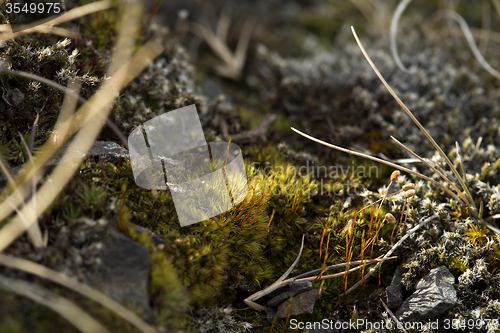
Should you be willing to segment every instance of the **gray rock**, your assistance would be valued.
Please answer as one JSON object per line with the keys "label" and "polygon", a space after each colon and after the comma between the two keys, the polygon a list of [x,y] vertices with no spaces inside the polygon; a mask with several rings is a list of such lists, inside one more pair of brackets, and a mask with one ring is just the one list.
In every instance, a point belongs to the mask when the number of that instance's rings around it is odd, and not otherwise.
{"label": "gray rock", "polygon": [[278,308],[278,318],[286,318],[288,310],[290,311],[290,315],[294,316],[313,313],[314,305],[316,301],[319,297],[319,289],[313,289],[313,290],[295,295],[292,299],[289,308],[289,302],[283,302]]}
{"label": "gray rock", "polygon": [[393,310],[398,308],[402,303],[404,299],[403,291],[402,276],[402,270],[398,266],[392,280],[391,285],[386,288],[387,304],[388,307]]}
{"label": "gray rock", "polygon": [[266,317],[269,323],[272,323],[274,320],[275,315],[276,317],[277,312],[277,308],[273,307],[265,307]]}
{"label": "gray rock", "polygon": [[103,248],[101,256],[102,264],[89,276],[88,280],[91,286],[102,291],[115,300],[125,305],[131,305],[140,310],[142,316],[145,320],[150,321],[154,320],[152,310],[149,304],[149,297],[148,286],[150,271],[150,263],[148,250],[142,245],[132,240],[111,228],[103,241]]}
{"label": "gray rock", "polygon": [[289,285],[290,290],[292,293],[294,295],[311,290],[312,290],[312,282],[308,281],[304,281],[300,282],[291,282]]}
{"label": "gray rock", "polygon": [[431,270],[431,272],[419,281],[416,287],[416,291],[404,301],[400,308],[396,311],[395,316],[401,321],[420,321],[430,319],[452,308],[457,303],[457,293],[454,287],[455,279],[451,272],[444,265]]}
{"label": "gray rock", "polygon": [[268,301],[267,305],[270,307],[276,307],[283,302],[289,299],[293,295],[291,291],[287,291],[287,292],[280,293],[280,294]]}
{"label": "gray rock", "polygon": [[280,294],[268,301],[267,305],[271,307],[276,307],[283,302],[289,299],[290,297],[306,291],[308,291],[312,289],[312,283],[308,281],[303,281],[305,282],[291,282],[289,285],[290,290],[286,292],[284,292]]}
{"label": "gray rock", "polygon": [[[120,145],[114,142],[110,141],[95,141],[94,143],[88,152],[77,151],[76,153],[83,157],[86,156],[93,159],[98,160],[103,158],[107,158],[116,163],[119,160],[120,156],[123,158],[129,157],[129,153],[124,147],[122,152],[122,149]],[[45,165],[52,166],[56,166],[60,161],[63,155],[66,153],[70,146],[71,142],[68,142],[62,146],[60,151],[53,155],[53,156]]]}
{"label": "gray rock", "polygon": [[24,102],[25,98],[25,94],[21,92],[18,88],[14,88],[14,89],[7,90],[6,94],[4,96],[4,101],[11,105],[16,107],[20,105]]}
{"label": "gray rock", "polygon": [[87,156],[100,159],[103,158],[112,158],[117,160],[121,157],[124,158],[129,156],[128,151],[124,148],[122,149],[121,145],[111,141],[96,141],[91,148],[87,154]]}

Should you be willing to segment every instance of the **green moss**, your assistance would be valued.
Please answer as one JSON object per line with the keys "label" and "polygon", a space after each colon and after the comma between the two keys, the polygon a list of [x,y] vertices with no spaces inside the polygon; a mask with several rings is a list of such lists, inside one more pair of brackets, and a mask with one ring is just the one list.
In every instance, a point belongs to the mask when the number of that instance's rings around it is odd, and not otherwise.
{"label": "green moss", "polygon": [[161,325],[170,330],[185,328],[188,325],[187,314],[189,299],[184,287],[182,284],[167,252],[160,249],[153,244],[148,234],[138,234],[129,228],[129,235],[135,240],[145,245],[150,254],[151,268],[151,273],[149,289],[150,289],[151,305],[154,310],[155,320],[156,324]]}

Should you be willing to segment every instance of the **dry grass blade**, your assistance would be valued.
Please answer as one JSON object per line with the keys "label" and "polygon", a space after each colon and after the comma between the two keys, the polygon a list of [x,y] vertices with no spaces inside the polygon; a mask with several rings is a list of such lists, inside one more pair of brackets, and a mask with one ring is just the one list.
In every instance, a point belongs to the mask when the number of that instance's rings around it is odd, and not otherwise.
{"label": "dry grass blade", "polygon": [[216,28],[216,35],[224,42],[226,42],[228,30],[230,25],[231,20],[229,15],[222,11]]}
{"label": "dry grass blade", "polygon": [[392,96],[417,126],[424,134],[438,152],[443,158],[446,162],[460,183],[463,189],[466,193],[466,195],[473,211],[472,214],[477,216],[477,210],[475,204],[469,191],[462,178],[455,167],[448,157],[439,146],[432,137],[425,129],[401,100],[393,90],[381,74],[373,62],[364,48],[355,31],[354,27],[350,27],[355,38],[357,43],[366,59],[376,74]]}
{"label": "dry grass blade", "polygon": [[[17,198],[20,203],[24,202],[25,198],[35,191],[37,181],[34,178],[32,181],[32,188],[31,192],[27,190],[28,186],[24,186],[24,191],[19,192],[15,192],[16,185],[5,164],[0,157],[0,169],[4,174],[10,187],[12,188],[18,197]],[[28,228],[28,235],[31,241],[35,248],[39,248],[43,247],[43,242],[39,226],[37,222]],[[31,156],[30,152],[28,147],[26,147],[31,163],[33,162]],[[11,203],[11,208],[19,213],[18,208]],[[26,146],[26,144],[23,137],[21,135],[22,141]],[[24,217],[21,215],[25,223]]]}
{"label": "dry grass blade", "polygon": [[0,157],[0,168],[2,172],[5,176],[7,180],[7,184],[12,188],[10,189],[15,189],[16,187],[16,185],[7,167],[7,165],[5,161]]}
{"label": "dry grass blade", "polygon": [[500,1],[498,0],[492,0],[493,3],[497,13],[500,18]]}
{"label": "dry grass blade", "polygon": [[[469,29],[473,37],[478,39],[482,39],[486,38],[486,34],[484,33],[482,29],[474,28],[475,27],[470,27]],[[488,40],[492,42],[499,43],[500,45],[500,33],[492,31],[489,31],[488,36],[487,35]],[[453,36],[463,36],[463,31],[459,28],[452,28],[449,30],[449,34]]]}
{"label": "dry grass blade", "polygon": [[60,140],[65,141],[68,139],[68,132],[69,128],[61,126],[66,123],[71,117],[73,115],[80,97],[79,94],[81,86],[81,82],[73,80],[71,80],[68,84],[66,91],[71,92],[65,94],[59,115],[55,126],[54,127],[54,132],[58,135],[54,135],[54,139],[58,141]]}
{"label": "dry grass blade", "polygon": [[344,152],[385,164],[392,167],[416,176],[432,183],[447,193],[456,200],[461,203],[465,204],[458,196],[449,189],[444,186],[438,182],[424,175],[394,163],[369,155],[357,152],[344,148],[331,144],[313,137],[302,132],[292,127],[291,129],[295,132],[313,141],[321,144],[328,147]]}
{"label": "dry grass blade", "polygon": [[210,28],[200,24],[195,24],[194,32],[204,39],[210,47],[214,53],[216,53],[224,63],[215,66],[216,71],[221,75],[232,79],[237,80],[240,78],[245,63],[248,45],[256,20],[252,18],[247,19],[244,25],[239,38],[235,53],[233,54],[225,42],[227,30],[227,25],[229,25],[229,19],[223,12],[220,17],[216,34]]}
{"label": "dry grass blade", "polygon": [[397,34],[397,28],[399,20],[401,16],[405,9],[412,0],[402,0],[398,5],[391,20],[390,31],[390,42],[391,52],[396,64],[404,73],[411,74],[415,72],[407,69],[403,64],[400,58],[398,53],[396,40]]}
{"label": "dry grass blade", "polygon": [[381,302],[383,306],[391,317],[396,323],[398,328],[400,328],[404,333],[408,333],[406,329],[405,329],[403,324],[402,324],[388,307],[382,299],[380,299]]}
{"label": "dry grass blade", "polygon": [[323,272],[332,267],[337,268],[353,265],[359,265],[348,270],[348,273],[363,268],[365,264],[373,263],[377,262],[379,263],[386,260],[397,259],[397,256],[392,256],[394,257],[380,258],[363,260],[346,263],[343,263],[326,267],[302,274],[293,278],[287,279],[282,282],[282,286],[283,286],[291,282],[316,281],[328,279],[338,277],[344,276],[346,272],[342,272],[328,275],[315,276],[309,277],[303,277],[307,274],[311,274],[319,272]]}
{"label": "dry grass blade", "polygon": [[146,323],[139,317],[123,306],[100,292],[62,273],[53,270],[38,264],[24,259],[16,258],[6,255],[0,254],[0,264],[27,272],[57,283],[80,294],[89,298],[113,311],[118,315],[132,324],[144,333],[153,333],[157,332],[155,329]]}
{"label": "dry grass blade", "polygon": [[458,142],[455,142],[457,155],[458,160],[461,170],[464,181],[466,185],[467,186],[468,186],[467,181],[467,177],[464,166],[463,161],[461,154],[461,150]]}
{"label": "dry grass blade", "polygon": [[[34,223],[29,226],[27,230],[28,236],[30,240],[34,247],[38,249],[43,247],[43,241],[39,225],[38,223]],[[22,143],[26,150],[30,163],[33,164],[32,151],[33,146],[31,142],[34,138],[34,131],[36,131],[36,125],[40,116],[37,114],[36,120],[33,126],[32,132],[30,140],[30,145],[27,144],[24,138],[21,133],[19,133],[20,139]],[[28,192],[28,195],[26,199],[28,202],[36,190],[36,185],[37,183],[34,178],[31,181],[31,188]],[[25,217],[21,213],[24,223],[29,223],[23,218]],[[20,214],[19,210],[15,206],[17,214]],[[35,199],[33,199],[33,204],[36,205]]]}
{"label": "dry grass blade", "polygon": [[472,34],[467,23],[463,17],[457,13],[453,11],[448,10],[444,10],[438,14],[436,18],[445,17],[452,19],[458,23],[474,55],[482,67],[489,73],[496,78],[500,79],[500,73],[489,64],[483,56],[477,46],[475,42]]}
{"label": "dry grass blade", "polygon": [[422,158],[392,136],[390,136],[392,140],[393,140],[406,151],[423,163],[427,166],[437,174],[453,188],[456,192],[464,201],[464,202],[468,203],[467,199],[463,194],[450,179],[445,176],[441,171],[436,168],[431,164],[429,162]]}
{"label": "dry grass blade", "polygon": [[[251,295],[244,300],[245,303],[257,311],[264,311],[266,308],[254,302],[255,301],[292,282],[315,281],[323,280],[337,277],[344,276],[346,272],[342,272],[329,275],[324,275],[320,274],[319,276],[303,277],[305,276],[319,272],[323,273],[328,267],[324,267],[320,269],[305,273],[293,278],[286,279],[298,262],[302,253],[304,242],[304,236],[303,236],[300,250],[298,255],[294,262],[284,274],[276,281],[271,285],[266,288]],[[352,272],[362,268],[366,262],[378,262],[398,258],[396,257],[388,257],[358,261],[353,263],[358,263],[361,265],[359,266],[348,270],[348,272]],[[347,266],[347,263],[346,263],[329,266],[329,268],[334,268]]]}
{"label": "dry grass blade", "polygon": [[[27,187],[24,185],[36,175],[40,173],[40,170],[45,162],[60,148],[65,141],[56,140],[56,142],[51,148],[51,144],[54,140],[54,135],[44,147],[42,147],[42,151],[37,156],[37,163],[33,166],[24,166],[15,182],[17,184],[23,184],[16,187],[13,194],[6,200],[0,204],[0,221],[7,217],[13,211],[13,207],[19,207],[28,195]],[[111,3],[105,1],[100,2],[76,8],[54,20],[50,21],[51,24],[64,22],[98,11],[109,8]],[[82,103],[87,102],[72,91],[61,85],[47,79],[37,76],[33,74],[20,71],[13,71],[0,68],[0,72],[41,82],[56,89],[69,93],[74,97],[78,98]],[[71,117],[63,128],[59,127],[60,130],[66,133],[70,136],[76,131],[76,128],[70,130],[71,124],[74,124],[76,117]],[[106,123],[121,137],[123,141],[128,142],[123,135],[107,118]],[[95,106],[94,115],[100,112]],[[5,190],[3,195],[7,195]],[[59,126],[56,123],[56,128]]]}
{"label": "dry grass blade", "polygon": [[56,312],[67,320],[83,333],[109,333],[111,332],[74,304],[66,299],[40,286],[29,283],[25,281],[10,279],[0,274],[0,288],[28,298],[35,302],[47,307]]}
{"label": "dry grass blade", "polygon": [[[124,87],[155,59],[161,53],[162,48],[157,41],[149,42],[144,46],[128,61],[120,67],[119,64],[124,61],[123,56],[130,53],[133,45],[129,40],[134,40],[138,29],[137,24],[140,13],[140,2],[125,7],[121,23],[120,35],[118,40],[116,52],[112,60],[111,70],[117,70],[102,87],[72,118],[73,119],[78,115],[83,119],[84,127],[79,131],[59,165],[55,169],[51,175],[52,182],[45,183],[35,195],[37,203],[36,207],[30,202],[21,210],[30,224],[35,222],[39,215],[47,208],[68,182],[84,157],[76,151],[86,151],[90,148],[105,122],[112,105],[120,90]],[[0,230],[0,252],[2,251],[26,230],[19,216],[17,216]],[[59,143],[46,143],[39,153],[40,157],[36,162],[35,167],[28,169],[28,175],[42,166],[45,161],[60,147]],[[0,210],[0,217],[5,214],[4,210]],[[68,126],[74,121],[68,121]],[[10,200],[9,196],[6,201]]]}
{"label": "dry grass blade", "polygon": [[294,277],[295,280],[301,279],[305,277],[307,277],[313,274],[319,273],[323,271],[323,272],[329,269],[339,268],[347,266],[363,264],[370,263],[372,263],[385,260],[397,258],[398,257],[389,257],[391,258],[381,259],[377,258],[373,259],[368,259],[364,260],[354,261],[347,263],[343,263],[327,266],[323,268],[318,269],[307,272]]}

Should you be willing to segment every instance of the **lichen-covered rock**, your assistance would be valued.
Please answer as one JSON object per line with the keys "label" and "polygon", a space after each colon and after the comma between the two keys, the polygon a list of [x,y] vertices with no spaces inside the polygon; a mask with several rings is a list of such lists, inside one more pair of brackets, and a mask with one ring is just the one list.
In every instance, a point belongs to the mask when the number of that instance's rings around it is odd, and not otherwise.
{"label": "lichen-covered rock", "polygon": [[401,268],[398,267],[394,273],[392,281],[390,285],[386,288],[387,306],[391,309],[396,309],[400,306],[404,299],[403,290],[404,287],[402,283],[402,273]]}
{"label": "lichen-covered rock", "polygon": [[457,293],[454,287],[455,279],[453,275],[445,266],[441,266],[432,270],[418,282],[415,292],[405,300],[398,310],[395,312],[395,316],[401,321],[405,322],[429,320],[452,308],[457,302]]}

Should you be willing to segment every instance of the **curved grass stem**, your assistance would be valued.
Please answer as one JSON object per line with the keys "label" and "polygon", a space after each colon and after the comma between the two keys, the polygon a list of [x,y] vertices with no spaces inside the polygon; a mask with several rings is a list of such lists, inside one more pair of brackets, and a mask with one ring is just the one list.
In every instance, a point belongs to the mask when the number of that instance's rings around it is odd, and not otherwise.
{"label": "curved grass stem", "polygon": [[355,31],[354,27],[351,27],[352,32],[361,51],[368,62],[385,87],[387,88],[389,92],[401,107],[424,134],[431,143],[446,162],[452,171],[462,187],[465,192],[468,199],[468,205],[472,210],[472,214],[477,217],[477,210],[475,204],[469,191],[464,181],[455,167],[448,157],[439,146],[432,137],[420,123],[393,90],[381,74],[373,62],[364,48]]}
{"label": "curved grass stem", "polygon": [[404,72],[408,74],[414,74],[414,71],[411,71],[404,66],[400,58],[398,53],[396,40],[397,34],[397,28],[399,20],[402,14],[408,5],[412,0],[402,0],[398,5],[393,15],[391,20],[390,31],[390,42],[391,52],[395,62],[398,67]]}
{"label": "curved grass stem", "polygon": [[438,182],[422,174],[399,165],[376,157],[369,155],[357,152],[344,148],[328,143],[306,134],[292,127],[291,129],[297,133],[313,141],[334,149],[357,156],[372,160],[381,163],[385,164],[392,167],[416,176],[428,181],[432,183],[450,195],[454,199],[461,204],[466,205],[464,201],[449,189],[444,186]]}

